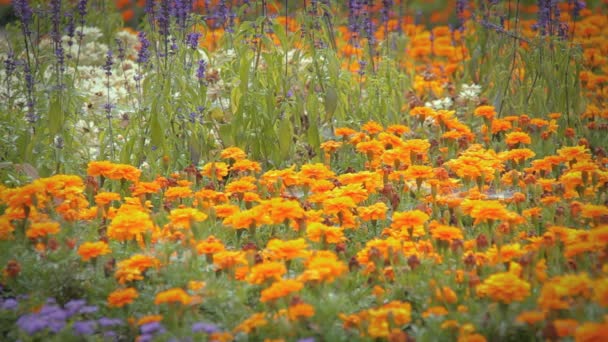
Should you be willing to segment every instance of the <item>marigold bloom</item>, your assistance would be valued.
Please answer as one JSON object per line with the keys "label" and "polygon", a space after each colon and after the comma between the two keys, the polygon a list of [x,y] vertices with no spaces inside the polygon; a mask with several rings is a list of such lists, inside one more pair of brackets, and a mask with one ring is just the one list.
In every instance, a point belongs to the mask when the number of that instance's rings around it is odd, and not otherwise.
{"label": "marigold bloom", "polygon": [[475,219],[474,224],[478,224],[484,222],[492,220],[507,220],[509,217],[509,212],[503,204],[498,201],[494,200],[479,200],[473,201],[465,200],[463,206],[470,203],[472,206],[469,215]]}
{"label": "marigold bloom", "polygon": [[227,184],[225,188],[225,191],[229,193],[241,193],[253,191],[257,190],[257,188],[255,184],[249,180],[247,179],[237,179]]}
{"label": "marigold bloom", "polygon": [[461,229],[457,227],[449,226],[440,224],[435,226],[431,231],[431,234],[435,239],[450,242],[454,240],[462,240],[464,237]]}
{"label": "marigold bloom", "polygon": [[231,171],[242,172],[248,171],[253,172],[261,172],[262,169],[260,163],[246,159],[242,159],[235,162],[230,168]]}
{"label": "marigold bloom", "polygon": [[118,289],[114,291],[108,295],[107,302],[109,307],[114,307],[119,308],[129,304],[133,302],[139,295],[138,291],[134,288],[125,288],[123,289]]}
{"label": "marigold bloom", "polygon": [[499,301],[506,304],[516,301],[521,301],[530,295],[530,289],[531,287],[529,283],[510,272],[499,273],[493,274],[483,281],[484,282],[476,287],[477,294],[482,297],[489,297],[495,301]]}
{"label": "marigold bloom", "polygon": [[372,158],[380,155],[384,152],[385,148],[384,149],[384,144],[377,140],[371,140],[369,141],[363,141],[356,144],[356,150],[361,153],[365,154],[369,157],[367,158]]}
{"label": "marigold bloom", "polygon": [[415,227],[424,225],[424,223],[429,219],[429,215],[419,210],[411,210],[413,211],[400,212],[396,212],[393,214],[391,228],[398,229],[400,230]]}
{"label": "marigold bloom", "polygon": [[0,240],[8,240],[13,238],[14,227],[13,227],[9,218],[4,215],[3,215],[1,216],[0,217]]}
{"label": "marigold bloom", "polygon": [[442,306],[432,306],[434,307],[430,307],[425,311],[422,314],[423,317],[426,318],[433,316],[438,316],[436,317],[448,315],[449,311],[444,307]]}
{"label": "marigold bloom", "polygon": [[348,270],[347,266],[341,261],[338,258],[332,251],[318,251],[305,262],[306,270],[302,273],[298,279],[302,281],[334,282],[335,278],[341,275]]}
{"label": "marigold bloom", "polygon": [[298,201],[294,200],[286,200],[282,198],[273,198],[269,200],[263,201],[260,205],[262,210],[268,213],[270,220],[275,224],[279,224],[283,223],[287,220],[291,220],[295,221],[304,218],[305,212]]}
{"label": "marigold bloom", "polygon": [[96,242],[86,242],[81,245],[78,249],[78,253],[81,257],[84,262],[85,262],[98,257],[99,256],[108,254],[112,252],[107,243],[102,241]]}
{"label": "marigold bloom", "polygon": [[256,206],[256,207],[235,213],[227,217],[223,220],[223,224],[231,226],[235,229],[246,229],[272,223],[271,219],[268,214],[269,213],[264,212],[262,206]]}
{"label": "marigold bloom", "polygon": [[525,311],[521,313],[516,317],[516,321],[532,325],[545,320],[545,313],[541,311]]}
{"label": "marigold bloom", "polygon": [[164,194],[165,199],[169,201],[173,201],[179,198],[180,199],[188,198],[192,197],[193,193],[192,189],[190,187],[186,186],[175,186],[167,189]]}
{"label": "marigold bloom", "polygon": [[275,259],[292,260],[301,257],[305,257],[308,253],[307,249],[308,247],[306,241],[303,238],[292,240],[271,239],[265,248],[269,251],[272,258]]}
{"label": "marigold bloom", "polygon": [[523,132],[511,132],[506,134],[506,141],[507,145],[511,146],[515,146],[519,144],[531,144],[532,141],[530,136],[527,133]]}
{"label": "marigold bloom", "polygon": [[608,323],[585,322],[576,328],[575,335],[575,341],[579,342],[585,342],[604,341],[608,333]]}
{"label": "marigold bloom", "polygon": [[87,175],[93,177],[100,176],[107,177],[114,172],[116,165],[109,161],[92,161],[88,163],[87,171]]}
{"label": "marigold bloom", "polygon": [[219,180],[223,179],[224,177],[228,175],[228,164],[221,162],[212,162],[204,165],[201,170],[201,175],[211,178],[215,178]]}
{"label": "marigold bloom", "polygon": [[220,153],[220,158],[225,159],[232,159],[236,161],[238,161],[246,158],[246,153],[241,149],[237,147],[230,147],[223,149]]}
{"label": "marigold bloom", "polygon": [[555,328],[558,336],[562,338],[574,335],[577,327],[579,324],[578,320],[572,319],[557,319],[553,321],[553,325]]}
{"label": "marigold bloom", "polygon": [[256,328],[269,324],[265,317],[265,313],[255,313],[248,318],[244,321],[240,323],[237,327],[234,328],[234,333],[241,332],[248,334],[254,331]]}
{"label": "marigold bloom", "polygon": [[343,196],[334,198],[330,198],[324,201],[323,202],[323,209],[326,214],[336,214],[343,213],[352,209],[356,207],[356,204],[351,197]]}
{"label": "marigold bloom", "polygon": [[383,129],[382,125],[374,121],[369,121],[363,125],[362,124],[361,129],[371,135],[374,135],[383,131]]}
{"label": "marigold bloom", "polygon": [[336,141],[332,140],[330,140],[323,142],[320,146],[320,148],[327,153],[332,153],[334,152],[341,147],[343,143],[341,142]]}
{"label": "marigold bloom", "polygon": [[219,252],[224,251],[225,247],[221,240],[217,239],[212,235],[206,239],[197,243],[195,247],[196,250],[199,255],[205,254],[206,255],[210,255]]}
{"label": "marigold bloom", "polygon": [[382,220],[386,219],[386,214],[388,210],[387,205],[383,202],[378,202],[374,204],[366,207],[357,207],[357,211],[359,218],[365,221],[378,220]]}
{"label": "marigold bloom", "polygon": [[321,163],[314,164],[306,164],[302,165],[300,172],[298,172],[298,176],[302,178],[315,180],[328,179],[334,177],[334,172],[330,170],[327,166]]}
{"label": "marigold bloom", "polygon": [[278,281],[287,271],[287,270],[283,262],[270,261],[257,264],[251,268],[249,276],[247,277],[247,281],[252,284],[261,284],[269,280],[273,280]]}
{"label": "marigold bloom", "polygon": [[260,301],[263,302],[273,301],[277,299],[285,297],[292,293],[296,292],[302,289],[304,285],[303,283],[297,280],[290,279],[286,279],[275,282],[269,287],[261,291],[261,296]]}
{"label": "marigold bloom", "polygon": [[307,225],[306,230],[307,237],[310,241],[317,242],[325,241],[325,243],[333,244],[345,241],[346,239],[343,232],[343,228],[339,227],[335,227],[329,226],[319,222],[312,222]]}
{"label": "marigold bloom", "polygon": [[477,116],[482,117],[489,120],[493,119],[496,114],[496,112],[494,106],[484,105],[477,107],[474,111],[474,115]]}
{"label": "marigold bloom", "polygon": [[108,204],[113,201],[118,201],[122,200],[120,194],[112,192],[99,192],[95,197],[95,204],[98,206],[102,207]]}
{"label": "marigold bloom", "polygon": [[299,303],[289,306],[288,311],[288,317],[291,321],[295,321],[302,318],[309,318],[313,316],[314,316],[315,312],[314,307],[309,304],[305,303]]}
{"label": "marigold bloom", "polygon": [[192,298],[187,292],[180,288],[174,288],[158,293],[155,298],[154,303],[158,305],[165,303],[180,303],[186,305],[191,302]]}
{"label": "marigold bloom", "polygon": [[131,195],[134,196],[140,196],[140,195],[157,193],[161,190],[161,186],[158,182],[155,181],[151,182],[139,182],[134,185],[131,191]]}
{"label": "marigold bloom", "polygon": [[397,326],[403,326],[411,321],[411,304],[406,302],[393,301],[376,308],[367,310],[367,315],[369,318],[368,334],[372,337],[377,338],[385,338],[389,336],[390,332],[390,325],[389,320]]}
{"label": "marigold bloom", "polygon": [[340,136],[344,138],[346,138],[357,133],[358,132],[350,128],[344,127],[340,127],[342,128],[336,128],[334,132],[334,133],[336,136]]}
{"label": "marigold bloom", "polygon": [[45,237],[48,235],[56,234],[59,233],[61,228],[59,222],[49,221],[45,221],[41,222],[35,222],[30,225],[26,232],[26,236],[31,239],[35,239]]}
{"label": "marigold bloom", "polygon": [[178,208],[174,209],[170,212],[169,219],[174,227],[179,228],[190,229],[193,222],[201,222],[207,219],[207,215],[195,208]]}
{"label": "marigold bloom", "polygon": [[241,251],[233,251],[223,250],[225,251],[220,251],[213,254],[213,262],[216,267],[221,270],[232,268],[236,266],[248,265],[245,252]]}
{"label": "marigold bloom", "polygon": [[602,217],[608,217],[608,206],[604,205],[603,205],[584,204],[582,207],[581,216],[585,218],[596,219],[598,219]]}
{"label": "marigold bloom", "polygon": [[142,234],[152,229],[154,225],[148,213],[145,212],[140,208],[123,204],[119,209],[109,225],[107,232],[107,236],[112,239],[119,241],[127,241],[140,238]]}
{"label": "marigold bloom", "polygon": [[161,315],[147,315],[139,318],[136,323],[137,326],[141,326],[147,324],[155,322],[159,322],[163,320],[163,316]]}

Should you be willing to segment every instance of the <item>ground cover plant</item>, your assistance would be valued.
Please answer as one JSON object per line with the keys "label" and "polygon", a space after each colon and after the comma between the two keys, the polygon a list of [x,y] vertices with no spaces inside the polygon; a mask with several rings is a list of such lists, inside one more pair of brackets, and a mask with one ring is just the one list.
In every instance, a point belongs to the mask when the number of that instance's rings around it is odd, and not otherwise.
{"label": "ground cover plant", "polygon": [[0,268],[0,333],[3,340],[208,340],[327,341],[360,340],[420,341],[549,340],[602,341],[608,336],[608,195],[606,37],[608,26],[606,3],[573,1],[450,1],[433,4],[413,1],[85,1],[17,1],[2,7],[0,98]]}

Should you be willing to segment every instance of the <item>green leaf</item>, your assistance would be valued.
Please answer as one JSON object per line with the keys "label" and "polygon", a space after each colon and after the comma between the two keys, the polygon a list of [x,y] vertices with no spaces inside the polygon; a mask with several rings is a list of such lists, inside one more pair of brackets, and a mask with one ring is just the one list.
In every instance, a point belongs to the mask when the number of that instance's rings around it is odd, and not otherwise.
{"label": "green leaf", "polygon": [[279,140],[279,146],[281,161],[286,160],[290,156],[292,148],[293,142],[293,129],[292,125],[290,121],[285,119],[283,120],[279,120],[277,131]]}
{"label": "green leaf", "polygon": [[53,136],[61,131],[62,129],[65,117],[61,107],[61,101],[58,97],[54,96],[51,99],[49,110],[49,117],[48,115],[49,123],[49,133]]}
{"label": "green leaf", "polygon": [[326,119],[329,123],[330,122],[333,115],[336,110],[338,102],[338,95],[336,91],[333,87],[329,86],[326,87],[325,99],[324,106],[325,104]]}

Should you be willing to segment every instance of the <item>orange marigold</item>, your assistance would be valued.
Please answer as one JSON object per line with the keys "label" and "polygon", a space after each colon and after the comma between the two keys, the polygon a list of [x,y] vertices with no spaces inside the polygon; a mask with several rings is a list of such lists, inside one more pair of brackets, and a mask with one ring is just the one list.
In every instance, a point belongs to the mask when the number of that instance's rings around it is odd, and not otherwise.
{"label": "orange marigold", "polygon": [[530,295],[530,284],[526,281],[521,279],[511,272],[504,272],[493,274],[483,281],[484,282],[476,287],[477,294],[482,297],[489,297],[495,301],[499,301],[506,304],[516,301],[521,301]]}
{"label": "orange marigold", "polygon": [[493,119],[496,114],[496,112],[494,106],[484,105],[477,107],[474,111],[474,115],[477,116],[482,117],[489,120]]}
{"label": "orange marigold", "polygon": [[58,222],[50,221],[44,221],[42,222],[35,222],[30,225],[26,232],[26,236],[31,239],[41,238],[42,237],[46,237],[47,235],[56,234],[60,232],[60,225]]}
{"label": "orange marigold", "polygon": [[514,146],[520,144],[531,144],[532,141],[530,136],[527,133],[523,132],[511,132],[506,134],[506,141],[507,145],[512,146]]}
{"label": "orange marigold", "polygon": [[263,302],[273,301],[277,299],[285,297],[294,292],[296,292],[303,288],[304,284],[297,280],[290,279],[286,279],[275,282],[269,287],[261,291],[261,296],[260,301]]}
{"label": "orange marigold", "polygon": [[99,256],[108,254],[112,252],[107,243],[102,241],[96,242],[86,242],[81,245],[78,249],[78,253],[85,262],[98,257]]}
{"label": "orange marigold", "polygon": [[180,303],[186,305],[191,302],[192,298],[187,292],[180,288],[174,288],[158,293],[156,296],[154,302],[157,305],[165,303]]}
{"label": "orange marigold", "polygon": [[139,295],[138,291],[134,288],[126,288],[122,289],[118,289],[109,294],[107,301],[109,307],[114,307],[119,308],[129,304],[133,302]]}

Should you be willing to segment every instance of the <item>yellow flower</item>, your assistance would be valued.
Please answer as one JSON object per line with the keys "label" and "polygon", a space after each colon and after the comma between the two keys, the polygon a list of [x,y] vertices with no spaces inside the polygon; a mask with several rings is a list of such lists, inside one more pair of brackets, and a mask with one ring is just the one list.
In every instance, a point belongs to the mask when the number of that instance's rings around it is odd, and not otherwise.
{"label": "yellow flower", "polygon": [[186,293],[183,289],[179,288],[174,288],[158,293],[155,298],[154,303],[158,305],[165,303],[180,303],[186,305],[190,303],[192,299],[191,296]]}
{"label": "yellow flower", "polygon": [[85,262],[98,257],[99,256],[108,254],[112,252],[109,247],[107,243],[102,241],[96,242],[86,242],[81,245],[78,250],[78,253]]}
{"label": "yellow flower", "polygon": [[492,275],[483,281],[484,282],[476,287],[477,294],[482,297],[489,297],[493,300],[508,304],[514,301],[521,301],[530,295],[530,289],[531,287],[529,283],[510,272],[505,272]]}
{"label": "yellow flower", "polygon": [[251,268],[247,281],[252,284],[261,284],[269,280],[279,280],[287,271],[287,270],[283,262],[277,262],[271,261],[269,262],[264,262],[257,264]]}
{"label": "yellow flower", "polygon": [[285,280],[280,280],[274,283],[269,287],[261,291],[261,296],[260,301],[263,302],[273,301],[277,299],[285,297],[294,292],[296,292],[303,288],[304,284],[300,281],[291,279]]}
{"label": "yellow flower", "polygon": [[171,223],[175,228],[179,228],[190,229],[193,222],[199,222],[204,221],[207,217],[207,215],[194,208],[178,208],[174,209],[170,212],[169,219]]}

